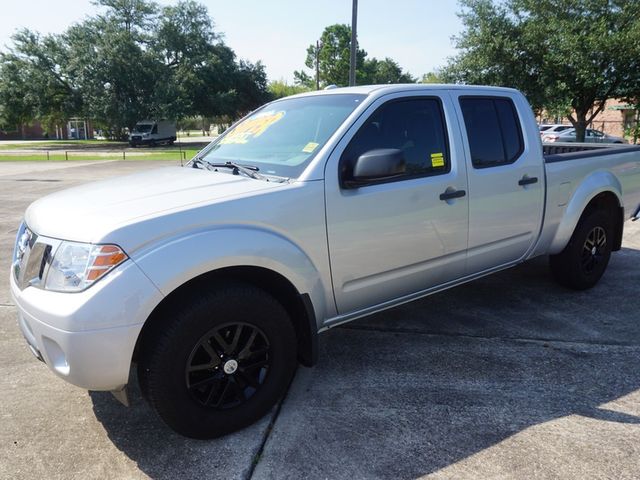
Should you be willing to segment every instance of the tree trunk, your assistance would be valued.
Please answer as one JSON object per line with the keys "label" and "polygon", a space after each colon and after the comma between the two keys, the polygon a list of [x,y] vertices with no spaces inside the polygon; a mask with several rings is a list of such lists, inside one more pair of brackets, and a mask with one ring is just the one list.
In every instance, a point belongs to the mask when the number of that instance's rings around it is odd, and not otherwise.
{"label": "tree trunk", "polygon": [[575,118],[575,123],[573,120],[572,123],[575,129],[576,137],[576,142],[585,142],[585,137],[587,125],[587,119],[586,121],[587,112],[576,111]]}

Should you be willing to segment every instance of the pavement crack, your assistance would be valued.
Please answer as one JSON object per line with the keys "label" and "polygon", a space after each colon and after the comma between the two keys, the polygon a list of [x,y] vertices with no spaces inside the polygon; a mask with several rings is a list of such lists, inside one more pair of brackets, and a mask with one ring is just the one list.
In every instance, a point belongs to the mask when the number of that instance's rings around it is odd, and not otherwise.
{"label": "pavement crack", "polygon": [[539,337],[540,338],[507,336],[470,334],[450,332],[425,331],[403,328],[383,328],[367,326],[341,325],[335,328],[350,330],[355,330],[386,333],[397,333],[417,335],[438,336],[475,339],[488,340],[493,340],[514,341],[543,344],[550,343],[570,345],[590,345],[594,346],[629,347],[635,348],[640,347],[640,344],[634,343],[612,342],[601,342],[590,340],[568,340]]}
{"label": "pavement crack", "polygon": [[251,480],[257,467],[261,460],[267,442],[271,435],[273,429],[288,395],[295,376],[294,375],[278,405],[276,406],[276,410],[267,427],[264,434],[259,448],[254,457],[249,471],[246,477],[247,480]]}
{"label": "pavement crack", "polygon": [[9,303],[0,303],[0,307],[13,307],[16,305]]}

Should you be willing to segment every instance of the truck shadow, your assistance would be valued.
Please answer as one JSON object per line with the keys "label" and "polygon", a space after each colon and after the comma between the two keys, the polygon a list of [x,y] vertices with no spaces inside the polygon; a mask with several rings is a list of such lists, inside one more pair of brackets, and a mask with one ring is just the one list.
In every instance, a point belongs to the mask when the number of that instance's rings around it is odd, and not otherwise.
{"label": "truck shadow", "polygon": [[[640,425],[639,411],[608,404],[640,389],[640,324],[637,320],[640,303],[636,288],[640,283],[640,250],[624,249],[613,256],[608,272],[596,289],[575,293],[557,286],[549,277],[545,259],[538,259],[518,267],[330,331],[321,337],[320,363],[313,369],[300,368],[271,432],[256,469],[257,477],[296,478],[413,478],[447,468],[521,434],[527,448],[539,448],[543,439],[571,462],[596,462],[569,449],[585,435],[606,431],[606,425],[584,427],[587,421],[631,425]],[[237,434],[209,442],[192,441],[173,434],[155,416],[134,390],[134,407],[126,412],[107,394],[91,393],[94,411],[115,445],[152,478],[192,477],[211,465],[212,459],[245,443],[259,444],[267,421]],[[549,422],[572,422],[572,428],[552,436],[536,437],[536,430]],[[241,476],[240,470],[249,471],[249,465],[238,465],[232,476]],[[583,445],[582,455],[595,452]]]}

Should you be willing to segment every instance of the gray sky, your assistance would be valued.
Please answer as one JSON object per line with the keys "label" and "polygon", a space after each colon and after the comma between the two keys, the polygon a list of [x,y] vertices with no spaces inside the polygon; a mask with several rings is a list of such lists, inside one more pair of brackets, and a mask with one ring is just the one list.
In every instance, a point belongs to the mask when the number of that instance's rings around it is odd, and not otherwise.
{"label": "gray sky", "polygon": [[[329,0],[312,2],[303,0],[199,0],[207,6],[219,32],[224,33],[225,41],[240,57],[254,62],[260,60],[264,63],[270,80],[282,79],[293,82],[293,71],[303,68],[307,46],[317,40],[325,26],[335,23],[351,23],[351,0]],[[454,13],[459,9],[455,0],[359,0],[358,33],[359,45],[371,55],[379,58],[390,57],[416,77],[445,64],[446,58],[455,54],[450,37],[459,33],[462,24]],[[18,28],[25,27],[44,33],[61,33],[69,26],[96,12],[96,7],[88,0],[31,0],[25,1],[1,0],[0,46],[10,45],[10,37]],[[162,0],[160,4],[173,4],[177,2]]]}

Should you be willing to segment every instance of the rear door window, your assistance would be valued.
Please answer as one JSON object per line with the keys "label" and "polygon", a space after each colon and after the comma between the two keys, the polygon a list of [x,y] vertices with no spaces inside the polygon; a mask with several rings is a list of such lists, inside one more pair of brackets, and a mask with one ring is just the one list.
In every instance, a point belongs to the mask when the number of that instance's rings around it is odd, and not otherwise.
{"label": "rear door window", "polygon": [[524,149],[524,145],[521,126],[515,108],[511,99],[504,97],[461,97],[460,102],[469,144],[473,168],[484,168],[509,164],[516,161]]}

